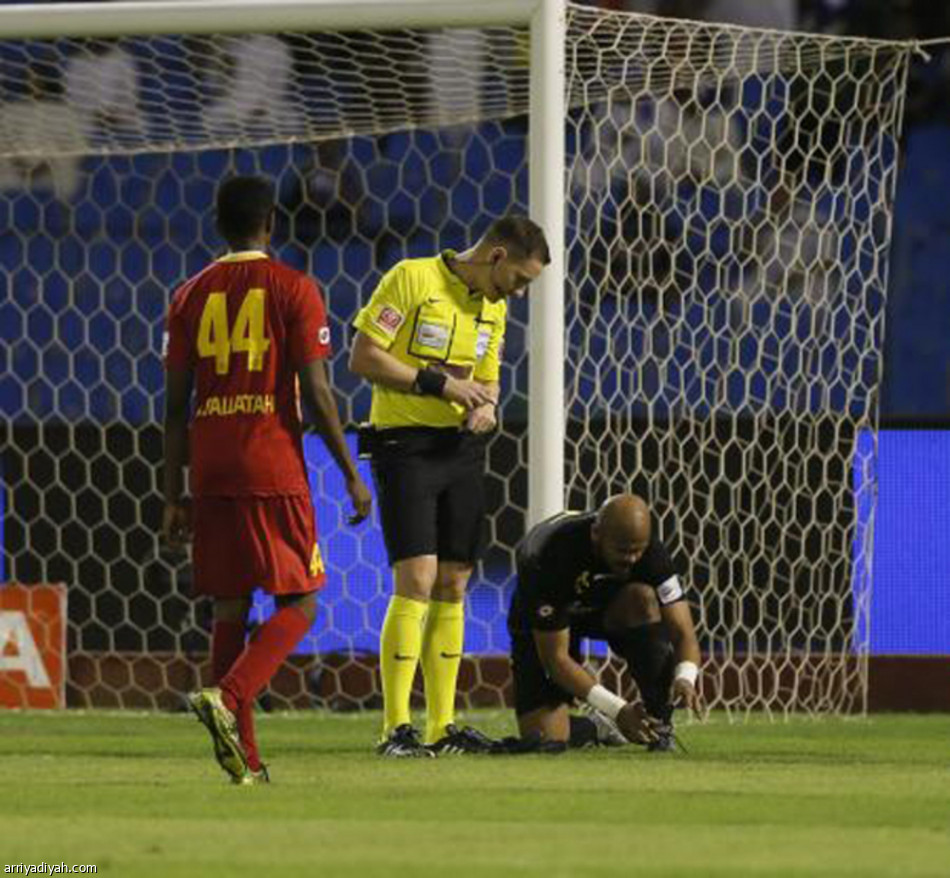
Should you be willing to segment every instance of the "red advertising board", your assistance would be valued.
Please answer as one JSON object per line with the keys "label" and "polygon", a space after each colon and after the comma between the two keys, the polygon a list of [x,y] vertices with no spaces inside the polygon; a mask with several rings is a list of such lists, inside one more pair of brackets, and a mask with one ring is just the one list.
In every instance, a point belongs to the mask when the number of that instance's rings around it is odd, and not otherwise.
{"label": "red advertising board", "polygon": [[66,588],[62,585],[9,585],[0,586],[0,707],[17,708],[61,708],[65,706],[66,634]]}

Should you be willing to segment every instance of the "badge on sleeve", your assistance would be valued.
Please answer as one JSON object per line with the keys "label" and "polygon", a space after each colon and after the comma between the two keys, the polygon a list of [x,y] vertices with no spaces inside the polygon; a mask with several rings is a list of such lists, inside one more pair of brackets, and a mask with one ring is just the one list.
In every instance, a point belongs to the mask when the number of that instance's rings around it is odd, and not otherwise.
{"label": "badge on sleeve", "polygon": [[389,335],[394,335],[398,330],[406,318],[402,313],[392,306],[386,305],[380,311],[375,320],[376,325]]}
{"label": "badge on sleeve", "polygon": [[318,336],[318,340],[321,345],[326,345],[330,344],[331,338],[330,334],[330,330],[328,326],[324,326],[319,329]]}

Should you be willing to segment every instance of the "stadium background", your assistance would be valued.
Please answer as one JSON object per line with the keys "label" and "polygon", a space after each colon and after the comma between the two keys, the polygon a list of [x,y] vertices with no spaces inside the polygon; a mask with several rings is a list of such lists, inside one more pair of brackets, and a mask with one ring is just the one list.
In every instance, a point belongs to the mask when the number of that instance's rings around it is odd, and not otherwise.
{"label": "stadium background", "polygon": [[[526,207],[525,121],[517,118],[449,136],[434,130],[347,140],[338,144],[84,159],[78,188],[68,203],[41,189],[0,199],[0,322],[3,504],[16,506],[21,520],[3,522],[2,580],[67,582],[73,651],[201,654],[207,649],[206,616],[193,613],[187,595],[187,569],[172,577],[156,538],[162,508],[157,486],[162,405],[161,331],[170,290],[221,251],[211,223],[214,185],[229,170],[266,173],[278,179],[281,214],[273,250],[278,257],[318,278],[327,292],[335,352],[333,382],[347,401],[346,419],[353,425],[368,411],[369,393],[346,369],[351,320],[383,271],[399,258],[466,246],[494,214]],[[950,126],[936,115],[947,89],[938,64],[917,64],[898,184],[887,319],[879,474],[881,480],[871,627],[872,651],[887,654],[945,654],[950,652],[950,596],[942,586],[948,563],[939,553],[950,526],[950,496],[939,488],[950,450],[950,363],[945,340],[950,308],[945,240],[950,218]],[[466,649],[472,653],[505,653],[504,612],[511,583],[509,552],[524,529],[526,397],[525,339],[516,322],[508,336],[502,414],[506,430],[493,441],[489,500],[495,510],[493,546],[471,595]],[[307,441],[322,537],[332,574],[322,614],[304,652],[375,651],[378,627],[385,609],[384,560],[378,529],[346,530],[339,505],[319,501],[343,493],[317,439]],[[0,100],[13,101],[29,90],[21,57],[0,50]],[[317,204],[306,191],[307,177],[330,158],[340,174],[333,197]],[[176,64],[188,63],[188,42],[169,40],[163,58],[173,76]],[[48,62],[40,53],[30,59],[33,70]]]}

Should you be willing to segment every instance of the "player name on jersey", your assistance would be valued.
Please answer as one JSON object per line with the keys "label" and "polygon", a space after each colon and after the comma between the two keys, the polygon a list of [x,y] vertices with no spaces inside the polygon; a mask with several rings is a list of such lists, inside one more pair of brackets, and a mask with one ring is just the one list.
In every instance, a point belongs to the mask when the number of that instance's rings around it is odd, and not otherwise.
{"label": "player name on jersey", "polygon": [[238,394],[229,396],[210,396],[199,406],[195,413],[195,418],[214,416],[230,416],[238,414],[273,414],[275,410],[275,399],[273,394]]}

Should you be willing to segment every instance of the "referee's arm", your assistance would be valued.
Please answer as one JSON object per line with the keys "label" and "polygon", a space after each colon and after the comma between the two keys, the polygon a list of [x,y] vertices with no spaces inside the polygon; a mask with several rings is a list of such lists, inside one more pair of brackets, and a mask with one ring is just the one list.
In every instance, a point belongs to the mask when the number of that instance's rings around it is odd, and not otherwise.
{"label": "referee's arm", "polygon": [[465,428],[475,433],[488,433],[497,426],[497,408],[500,395],[500,364],[506,326],[507,306],[504,302],[499,305],[500,312],[493,321],[491,334],[484,355],[477,363],[472,378],[491,392],[491,399],[468,414]]}
{"label": "referee's arm", "polygon": [[411,392],[418,372],[417,369],[402,362],[384,349],[365,333],[358,331],[351,351],[349,369],[374,384],[378,384],[406,393]]}
{"label": "referee's arm", "polygon": [[[417,376],[421,370],[404,363],[384,349],[365,333],[358,331],[352,349],[349,364],[351,371],[370,381],[406,393],[413,392],[417,386]],[[492,384],[484,384],[477,381],[456,379],[447,375],[440,398],[458,404],[471,411],[497,399],[497,386],[493,391]]]}

